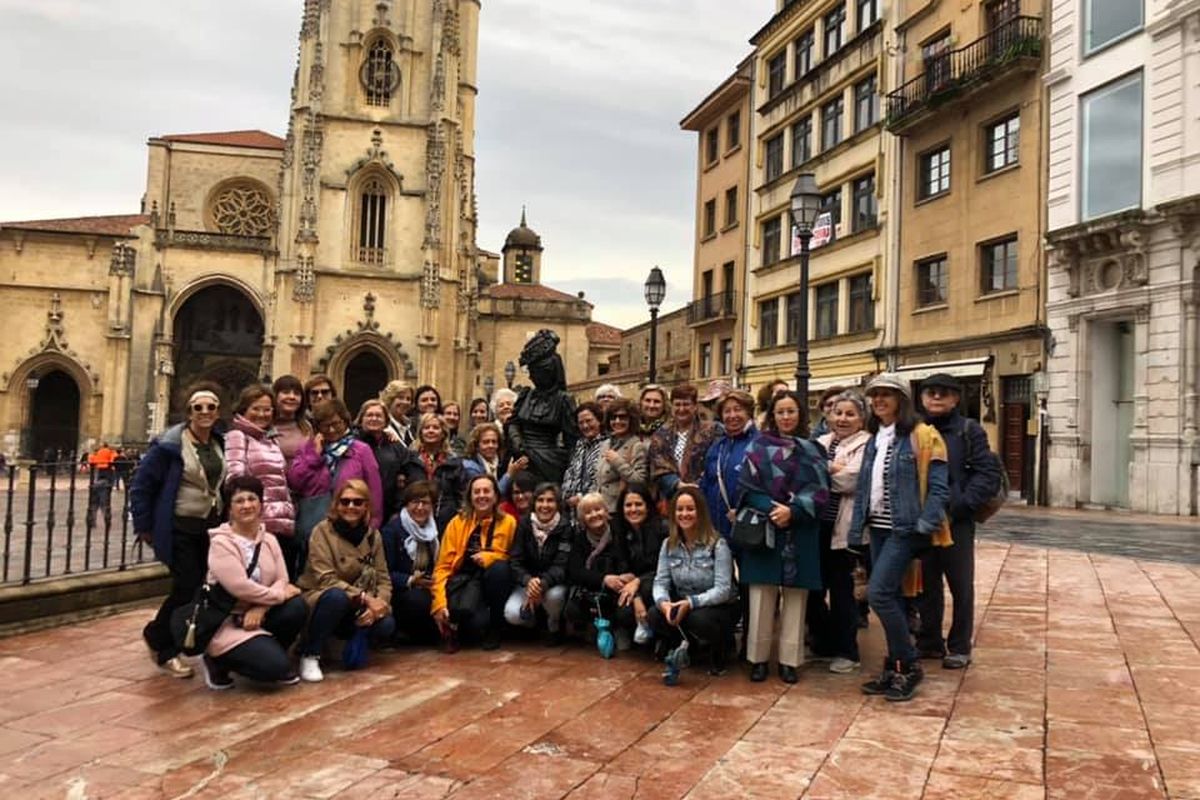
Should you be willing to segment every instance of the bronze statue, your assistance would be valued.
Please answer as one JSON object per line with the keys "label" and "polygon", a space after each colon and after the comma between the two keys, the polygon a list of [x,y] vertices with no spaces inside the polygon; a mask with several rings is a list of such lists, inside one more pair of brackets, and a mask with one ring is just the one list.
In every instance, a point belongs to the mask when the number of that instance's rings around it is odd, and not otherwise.
{"label": "bronze statue", "polygon": [[521,388],[512,415],[506,424],[506,435],[511,458],[526,456],[530,460],[529,469],[539,481],[561,484],[570,455],[579,436],[574,403],[567,391],[563,362],[556,349],[560,339],[552,330],[542,329],[527,342],[519,357],[519,363],[527,368],[534,386]]}

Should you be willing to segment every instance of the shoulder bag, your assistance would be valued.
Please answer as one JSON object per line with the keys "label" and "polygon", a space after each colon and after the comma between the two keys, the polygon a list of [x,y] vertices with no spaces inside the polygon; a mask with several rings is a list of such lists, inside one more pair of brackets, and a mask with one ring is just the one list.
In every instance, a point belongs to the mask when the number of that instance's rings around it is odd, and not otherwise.
{"label": "shoulder bag", "polygon": [[[190,656],[200,655],[205,651],[217,631],[232,612],[238,600],[217,581],[200,585],[191,602],[176,609],[172,614],[170,628],[173,640],[183,653]],[[252,574],[258,563],[262,545],[260,541],[256,546],[246,571],[247,577]]]}

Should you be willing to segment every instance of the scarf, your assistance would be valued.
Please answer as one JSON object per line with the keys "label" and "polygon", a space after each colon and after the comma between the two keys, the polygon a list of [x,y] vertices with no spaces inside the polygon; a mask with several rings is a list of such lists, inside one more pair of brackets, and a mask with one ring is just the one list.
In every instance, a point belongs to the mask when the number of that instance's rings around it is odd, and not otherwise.
{"label": "scarf", "polygon": [[433,480],[438,467],[446,461],[446,452],[440,452],[432,455],[422,449],[417,451],[425,471],[428,480]]}
{"label": "scarf", "polygon": [[[809,517],[816,518],[821,507],[827,502],[829,495],[829,484],[827,464],[817,446],[808,440],[764,430],[746,449],[745,464],[738,481],[744,491],[760,492],[775,501],[790,506],[799,506]],[[793,525],[799,524],[799,520],[793,520]]]}
{"label": "scarf", "polygon": [[597,539],[590,530],[585,528],[585,534],[592,549],[585,562],[585,567],[590,570],[595,560],[607,547],[611,540],[611,526],[606,525],[603,534]]}
{"label": "scarf", "polygon": [[477,453],[476,458],[479,464],[483,467],[484,473],[494,478],[497,476],[499,461],[498,457],[490,461],[485,458],[481,453]]}
{"label": "scarf", "polygon": [[336,533],[356,547],[360,546],[368,531],[368,527],[365,521],[359,523],[354,525],[342,519],[338,519],[331,523]]}
{"label": "scarf", "polygon": [[334,442],[324,444],[322,452],[322,457],[328,469],[333,473],[336,468],[337,462],[344,457],[354,440],[353,434],[348,431],[344,436]]}
{"label": "scarf", "polygon": [[552,519],[543,525],[535,514],[530,515],[530,521],[533,534],[538,544],[539,549],[543,547],[549,536],[559,525],[561,521],[561,512],[556,512]]}
{"label": "scarf", "polygon": [[642,421],[639,427],[639,435],[644,438],[648,438],[658,431],[662,426],[666,419],[665,415],[654,420]]}
{"label": "scarf", "polygon": [[439,548],[438,533],[432,514],[423,526],[418,526],[405,507],[400,513],[401,526],[407,535],[404,541],[404,547],[410,558],[415,562],[419,545],[424,544],[430,548],[432,555],[432,561],[436,562]]}

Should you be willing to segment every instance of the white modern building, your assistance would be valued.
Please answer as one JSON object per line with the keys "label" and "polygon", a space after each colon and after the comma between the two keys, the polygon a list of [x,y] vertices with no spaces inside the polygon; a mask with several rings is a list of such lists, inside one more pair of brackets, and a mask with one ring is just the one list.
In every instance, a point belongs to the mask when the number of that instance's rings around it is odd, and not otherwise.
{"label": "white modern building", "polygon": [[1052,505],[1113,507],[1160,514],[1196,515],[1200,460],[1197,436],[1198,333],[1197,328],[1197,255],[1200,250],[1200,0],[1066,0],[1052,4],[1049,70],[1045,76],[1050,116],[1047,167],[1048,362],[1043,386],[1048,427],[1048,489]]}

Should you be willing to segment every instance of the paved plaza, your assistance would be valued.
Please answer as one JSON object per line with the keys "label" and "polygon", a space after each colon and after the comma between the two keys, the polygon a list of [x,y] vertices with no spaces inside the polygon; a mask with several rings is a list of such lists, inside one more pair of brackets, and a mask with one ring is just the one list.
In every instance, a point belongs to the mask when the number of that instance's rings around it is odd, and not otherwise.
{"label": "paved plaza", "polygon": [[[146,610],[0,641],[0,790],[6,797],[263,798],[765,798],[1200,798],[1200,566],[1165,549],[1156,560],[1016,544],[997,538],[980,542],[975,664],[965,672],[945,671],[932,661],[918,698],[904,705],[861,696],[858,676],[837,676],[811,664],[798,685],[750,684],[741,669],[717,679],[691,669],[675,689],[662,685],[657,664],[632,653],[605,662],[590,649],[517,644],[494,653],[406,650],[375,655],[367,671],[351,674],[331,670],[325,683],[264,692],[241,685],[230,693],[209,692],[199,679],[178,682],[155,672],[138,637]],[[865,634],[865,663],[875,668],[881,657],[881,634],[875,622]],[[1131,518],[1124,529],[1136,540],[1148,524]],[[1078,529],[1079,514],[1058,516],[1063,531]],[[1006,513],[1004,530],[1018,527]]]}

